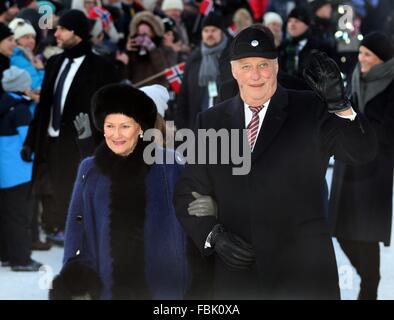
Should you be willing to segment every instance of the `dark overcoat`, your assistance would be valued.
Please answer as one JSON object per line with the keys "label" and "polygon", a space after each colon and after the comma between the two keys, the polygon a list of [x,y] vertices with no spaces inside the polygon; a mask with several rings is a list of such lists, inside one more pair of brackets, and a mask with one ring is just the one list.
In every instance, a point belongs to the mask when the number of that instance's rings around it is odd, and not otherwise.
{"label": "dark overcoat", "polygon": [[[287,90],[279,86],[271,100],[252,155],[251,171],[248,175],[232,175],[232,165],[188,165],[177,186],[175,197],[175,205],[178,217],[187,232],[204,255],[205,240],[215,224],[220,223],[231,232],[240,236],[253,245],[256,255],[256,262],[249,271],[231,271],[215,254],[214,281],[214,293],[216,298],[256,299],[339,299],[337,266],[327,221],[324,196],[325,174],[329,158],[332,154],[348,163],[365,163],[374,156],[375,138],[368,124],[360,114],[353,122],[328,113],[325,107],[312,92]],[[245,129],[244,103],[238,95],[200,114],[196,127],[204,129]],[[191,195],[192,191],[213,196],[218,205],[218,218],[208,217],[198,218],[188,215],[187,206],[193,199]],[[215,152],[220,155],[220,142]]]}
{"label": "dark overcoat", "polygon": [[[56,280],[51,296],[58,299],[66,299],[68,294],[78,289],[78,282],[83,282],[81,266],[89,267],[98,277],[101,287],[99,294],[100,299],[181,299],[185,296],[189,281],[189,271],[186,253],[186,236],[177,218],[171,201],[175,184],[180,174],[181,167],[176,164],[153,164],[146,173],[142,174],[122,169],[122,181],[117,181],[102,172],[102,162],[105,167],[119,166],[119,162],[113,161],[109,158],[103,160],[98,164],[95,156],[87,158],[81,162],[74,188],[67,219],[65,247],[61,277]],[[144,190],[144,199],[139,199],[135,189],[139,184]],[[130,294],[134,287],[147,286],[148,294],[139,288],[134,297]],[[144,272],[140,274],[136,268],[142,263]],[[76,266],[72,272],[68,268],[72,262]],[[67,278],[72,279],[74,283],[63,283]],[[138,227],[142,221],[142,232]],[[126,232],[128,236],[121,236]]]}
{"label": "dark overcoat", "polygon": [[[80,156],[77,144],[77,133],[73,123],[76,115],[82,112],[90,115],[90,108],[91,98],[94,92],[103,86],[117,81],[114,66],[92,52],[89,52],[78,70],[73,80],[66,98],[61,120],[59,139],[57,139],[58,149],[57,159],[55,168],[52,173],[53,190],[57,197],[62,197],[64,203],[68,203],[80,160]],[[25,144],[29,145],[35,153],[33,169],[33,183],[37,182],[40,171],[46,163],[46,153],[48,149],[48,129],[53,101],[54,86],[60,69],[63,62],[66,57],[64,53],[55,56],[49,59],[47,64],[41,92],[40,101],[38,104],[25,141]],[[96,140],[96,144],[100,140],[96,131],[92,128]]]}
{"label": "dark overcoat", "polygon": [[394,80],[386,89],[367,103],[364,110],[365,117],[369,120],[376,134],[378,141],[378,149],[376,158],[364,165],[352,166],[346,164],[339,160],[335,161],[329,208],[329,213],[331,230],[334,236],[348,240],[375,242],[383,242],[387,247],[390,243],[392,219],[393,174],[394,160]]}

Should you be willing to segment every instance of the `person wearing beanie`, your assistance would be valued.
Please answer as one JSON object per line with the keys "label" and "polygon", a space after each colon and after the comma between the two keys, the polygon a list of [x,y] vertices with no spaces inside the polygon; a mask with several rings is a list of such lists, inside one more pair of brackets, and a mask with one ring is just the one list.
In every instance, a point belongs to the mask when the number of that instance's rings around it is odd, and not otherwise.
{"label": "person wearing beanie", "polygon": [[334,57],[334,54],[328,44],[313,36],[311,29],[312,20],[311,19],[310,12],[307,7],[302,6],[296,7],[289,13],[287,23],[287,39],[282,44],[280,50],[281,55],[280,60],[281,69],[290,75],[302,79],[303,70],[312,51],[315,50],[326,52],[330,57]]}
{"label": "person wearing beanie", "polygon": [[394,136],[393,132],[394,124],[394,53],[388,37],[384,33],[374,32],[365,36],[360,45],[357,65],[354,71],[351,81],[351,97],[360,114],[367,118],[373,127],[378,141],[378,151],[376,157],[362,166],[348,165],[337,159],[335,162],[331,192],[329,216],[333,234],[361,278],[360,290],[358,296],[359,300],[376,300],[378,296],[378,288],[380,280],[380,242],[385,246],[390,246],[392,212],[394,153]]}
{"label": "person wearing beanie", "polygon": [[[9,25],[10,29],[14,32],[14,36],[17,46],[14,50],[13,54],[11,57],[11,64],[20,68],[28,71],[32,80],[31,89],[37,92],[41,89],[42,83],[44,76],[44,66],[42,61],[33,53],[36,47],[36,33],[33,27],[26,21],[20,18],[15,18]],[[35,99],[38,103],[39,96]]]}
{"label": "person wearing beanie", "polygon": [[161,5],[161,9],[164,13],[165,12],[169,10],[177,10],[181,12],[185,9],[184,8],[183,0],[164,0]]}
{"label": "person wearing beanie", "polygon": [[[2,75],[3,71],[9,68],[10,66],[10,58],[16,45],[15,42],[12,31],[4,24],[0,22],[0,78]],[[0,86],[0,95],[3,91],[3,89],[1,83]]]}
{"label": "person wearing beanie", "polygon": [[309,3],[313,16],[313,21],[311,27],[311,31],[314,37],[323,41],[331,48],[331,54],[334,54],[336,52],[337,42],[335,35],[335,33],[337,30],[336,22],[333,18],[333,9],[331,1],[325,0],[315,0]]}
{"label": "person wearing beanie", "polygon": [[268,12],[264,15],[263,20],[263,24],[270,29],[274,36],[275,40],[275,44],[278,48],[279,47],[282,41],[283,37],[283,30],[282,32],[283,24],[283,20],[280,15],[274,12]]}
{"label": "person wearing beanie", "polygon": [[[156,164],[148,165],[144,160],[144,149],[149,144],[142,139],[147,130],[154,128],[157,112],[154,101],[142,91],[126,84],[111,84],[100,89],[93,95],[91,112],[94,126],[104,136],[104,141],[96,150],[94,156],[83,160],[80,164],[67,219],[67,230],[62,271],[55,278],[49,295],[50,299],[71,299],[82,297],[93,299],[131,300],[152,299],[183,299],[187,291],[190,278],[190,271],[186,257],[186,237],[176,217],[171,199],[166,196],[173,194],[176,180],[180,173],[178,164]],[[87,241],[91,245],[75,257],[75,252]],[[81,212],[79,208],[83,208],[83,229],[78,221]],[[163,150],[166,156],[176,156],[172,150]],[[93,260],[88,257],[99,257]]]}
{"label": "person wearing beanie", "polygon": [[165,15],[165,16],[174,21],[175,25],[173,32],[175,40],[173,45],[171,47],[178,51],[179,61],[186,61],[189,56],[191,52],[191,46],[188,31],[186,24],[190,25],[191,21],[195,20],[195,16],[194,16],[189,12],[184,12],[184,7],[183,0],[164,0],[161,6],[161,9]]}
{"label": "person wearing beanie", "polygon": [[[260,25],[254,25],[240,32],[232,41],[229,54],[233,76],[238,83],[239,94],[199,114],[195,123],[195,132],[203,132],[207,129],[221,137],[202,149],[209,154],[196,151],[195,158],[201,160],[188,164],[177,185],[174,202],[177,215],[186,232],[203,256],[209,256],[213,264],[211,273],[207,270],[203,271],[208,279],[213,279],[213,299],[234,300],[251,299],[281,300],[298,299],[340,299],[338,272],[333,245],[328,229],[324,194],[325,174],[330,156],[334,155],[347,163],[362,164],[373,158],[376,151],[376,142],[371,126],[353,110],[346,96],[340,72],[335,62],[322,52],[315,52],[306,68],[306,79],[315,92],[288,90],[277,84],[278,66],[278,53],[273,36],[269,29]],[[234,168],[239,166],[241,162],[231,160],[225,155],[231,145],[231,153],[234,148],[242,148],[243,159],[250,155],[250,165],[242,172],[235,174]],[[208,160],[220,154],[222,159]]]}
{"label": "person wearing beanie", "polygon": [[42,264],[31,259],[31,252],[32,238],[30,232],[30,224],[33,214],[33,201],[31,193],[31,184],[32,164],[24,162],[20,157],[20,153],[32,116],[30,109],[32,101],[24,95],[25,90],[31,90],[31,78],[25,70],[13,66],[3,72],[1,82],[5,91],[0,97],[0,152],[1,156],[0,167],[0,190],[1,220],[0,224],[1,242],[0,259],[3,265],[7,263],[13,271],[27,271],[38,272]]}
{"label": "person wearing beanie", "polygon": [[0,23],[8,24],[11,20],[15,18],[19,12],[19,9],[17,4],[15,0],[2,0],[0,3]]}
{"label": "person wearing beanie", "polygon": [[[51,57],[46,64],[45,74],[38,104],[21,153],[22,157],[25,161],[34,161],[32,180],[38,194],[41,198],[45,193],[45,198],[43,202],[43,226],[50,240],[60,244],[64,241],[64,231],[68,205],[80,158],[73,121],[76,115],[82,112],[88,112],[92,95],[99,88],[106,84],[116,82],[117,78],[114,65],[93,53],[89,41],[89,21],[81,11],[75,10],[67,10],[61,16],[55,34],[58,46],[64,49],[62,53]],[[95,144],[101,141],[94,129]],[[48,186],[48,182],[53,187],[49,190],[41,187]]]}
{"label": "person wearing beanie", "polygon": [[186,64],[180,93],[178,101],[177,113],[175,119],[177,128],[193,128],[196,117],[198,113],[213,106],[218,96],[219,87],[220,63],[221,56],[228,51],[229,40],[227,36],[224,32],[224,26],[222,20],[222,16],[214,12],[212,12],[203,19],[201,35],[202,37],[201,45],[194,50]]}

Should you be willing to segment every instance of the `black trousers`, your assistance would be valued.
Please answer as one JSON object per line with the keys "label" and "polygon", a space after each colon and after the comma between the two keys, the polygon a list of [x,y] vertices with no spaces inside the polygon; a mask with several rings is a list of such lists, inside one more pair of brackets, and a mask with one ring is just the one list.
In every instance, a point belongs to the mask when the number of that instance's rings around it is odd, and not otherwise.
{"label": "black trousers", "polygon": [[31,252],[31,230],[30,226],[33,212],[32,201],[30,193],[30,183],[26,183],[15,187],[0,190],[0,197],[1,211],[0,220],[2,244],[1,247],[1,259],[4,261],[9,261],[13,265],[24,265],[29,263]]}
{"label": "black trousers", "polygon": [[337,239],[342,249],[345,253],[361,278],[359,300],[377,300],[377,295],[378,287],[380,279],[380,250],[378,242],[366,242],[349,240]]}
{"label": "black trousers", "polygon": [[71,169],[73,160],[71,158],[68,164],[68,159],[58,138],[48,138],[48,143],[47,148],[43,162],[39,164],[40,178],[35,181],[35,191],[42,203],[43,210],[42,215],[42,224],[46,233],[51,233],[60,230],[64,230],[69,203],[77,169],[77,164],[75,164],[75,170]]}

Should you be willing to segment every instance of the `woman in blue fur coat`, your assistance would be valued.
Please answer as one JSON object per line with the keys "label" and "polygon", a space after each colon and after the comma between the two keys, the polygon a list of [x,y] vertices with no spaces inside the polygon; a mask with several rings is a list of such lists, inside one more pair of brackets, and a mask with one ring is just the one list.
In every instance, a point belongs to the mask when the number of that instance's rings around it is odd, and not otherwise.
{"label": "woman in blue fur coat", "polygon": [[53,280],[53,288],[50,292],[50,299],[182,299],[185,295],[189,281],[188,266],[186,256],[186,238],[176,217],[172,203],[174,185],[180,173],[180,169],[178,165],[159,164],[147,165],[143,158],[143,151],[146,144],[141,138],[144,130],[154,127],[157,112],[153,101],[141,91],[128,85],[112,84],[104,87],[95,94],[92,101],[92,113],[95,126],[104,133],[105,141],[97,149],[94,156],[82,161],[74,187],[69,209],[66,227],[65,249],[62,272]]}

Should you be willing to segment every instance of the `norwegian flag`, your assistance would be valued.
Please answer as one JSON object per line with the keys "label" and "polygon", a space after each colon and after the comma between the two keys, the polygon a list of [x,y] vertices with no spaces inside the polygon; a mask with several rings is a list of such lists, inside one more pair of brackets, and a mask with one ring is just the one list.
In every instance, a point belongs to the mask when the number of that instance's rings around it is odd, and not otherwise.
{"label": "norwegian flag", "polygon": [[98,6],[94,6],[96,7],[91,8],[89,13],[89,17],[92,19],[100,19],[102,23],[103,28],[105,29],[109,26],[112,21],[112,17],[110,13],[110,12],[103,8]]}
{"label": "norwegian flag", "polygon": [[185,66],[184,62],[167,69],[165,73],[166,78],[169,83],[172,90],[177,94],[179,94],[181,88],[182,80]]}
{"label": "norwegian flag", "polygon": [[207,16],[212,10],[213,12],[214,6],[213,0],[203,0],[200,5],[200,9],[199,10],[201,15]]}
{"label": "norwegian flag", "polygon": [[230,25],[227,29],[228,34],[233,37],[235,37],[236,33],[236,27],[233,23],[233,25]]}

